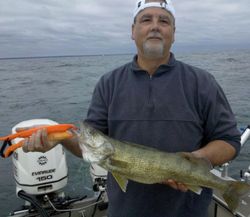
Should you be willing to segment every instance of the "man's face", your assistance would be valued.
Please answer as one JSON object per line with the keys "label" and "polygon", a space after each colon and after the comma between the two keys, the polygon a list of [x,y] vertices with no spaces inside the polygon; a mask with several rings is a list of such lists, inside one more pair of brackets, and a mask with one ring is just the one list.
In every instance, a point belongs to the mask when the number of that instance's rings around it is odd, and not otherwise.
{"label": "man's face", "polygon": [[155,59],[156,58],[160,58],[164,57],[168,55],[172,44],[174,41],[174,31],[175,33],[174,19],[171,14],[164,9],[155,7],[151,7],[145,9],[138,14],[135,22],[132,27],[132,38],[135,42],[138,50],[138,55],[141,55],[147,58]]}

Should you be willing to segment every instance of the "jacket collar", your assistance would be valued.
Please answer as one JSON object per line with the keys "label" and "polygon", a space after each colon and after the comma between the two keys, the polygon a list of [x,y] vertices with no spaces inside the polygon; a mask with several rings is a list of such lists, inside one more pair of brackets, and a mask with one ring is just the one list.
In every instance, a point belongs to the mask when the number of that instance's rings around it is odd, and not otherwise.
{"label": "jacket collar", "polygon": [[[156,74],[160,74],[168,71],[174,67],[176,63],[176,61],[175,57],[173,53],[170,53],[170,57],[168,63],[160,65],[155,74],[156,76]],[[135,55],[132,62],[132,71],[135,72],[146,72],[145,70],[141,69],[137,63],[137,57],[139,56]]]}

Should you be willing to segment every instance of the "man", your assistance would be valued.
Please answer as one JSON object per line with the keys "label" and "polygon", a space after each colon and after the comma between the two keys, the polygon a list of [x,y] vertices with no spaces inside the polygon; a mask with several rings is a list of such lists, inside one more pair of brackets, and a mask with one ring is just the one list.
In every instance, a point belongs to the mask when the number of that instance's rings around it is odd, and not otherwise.
{"label": "man", "polygon": [[[136,5],[134,13],[134,22],[132,26],[132,37],[137,47],[137,54],[131,62],[103,76],[98,83],[93,94],[86,121],[96,128],[115,139],[132,142],[170,152],[190,152],[195,156],[208,159],[212,165],[219,165],[230,160],[236,156],[240,147],[240,136],[237,130],[234,116],[223,92],[211,74],[176,60],[174,56],[170,51],[174,39],[175,29],[175,11],[170,1],[151,1],[139,0]],[[181,183],[177,183],[173,180],[168,180],[163,184],[146,185],[129,181],[126,194],[122,192],[110,173],[108,177],[109,217],[205,217],[212,193],[210,189],[204,188],[200,196],[191,192]],[[25,141],[24,151],[47,151],[55,145],[48,142],[46,131],[42,130]],[[62,141],[63,145],[76,155],[81,157],[81,152],[77,144],[76,138],[69,141]]]}

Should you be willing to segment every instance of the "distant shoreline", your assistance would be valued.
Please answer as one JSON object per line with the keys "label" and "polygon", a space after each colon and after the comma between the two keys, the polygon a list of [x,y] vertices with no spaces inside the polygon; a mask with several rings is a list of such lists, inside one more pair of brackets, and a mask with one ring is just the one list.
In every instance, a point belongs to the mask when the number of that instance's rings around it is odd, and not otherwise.
{"label": "distant shoreline", "polygon": [[92,57],[99,56],[108,56],[125,55],[134,55],[131,53],[123,53],[117,54],[119,53],[115,53],[113,54],[94,54],[78,55],[60,55],[52,56],[54,55],[50,56],[39,56],[29,57],[31,56],[23,57],[0,57],[0,60],[18,59],[33,59],[50,58],[58,58],[77,57],[81,57],[94,56]]}

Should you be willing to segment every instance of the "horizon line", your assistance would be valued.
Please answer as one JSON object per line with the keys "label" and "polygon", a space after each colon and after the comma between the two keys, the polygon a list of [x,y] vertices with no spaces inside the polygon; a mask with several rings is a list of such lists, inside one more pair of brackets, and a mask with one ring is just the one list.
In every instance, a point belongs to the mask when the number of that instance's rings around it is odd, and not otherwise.
{"label": "horizon line", "polygon": [[0,60],[17,59],[32,59],[47,58],[70,57],[76,57],[93,56],[105,56],[122,55],[133,55],[133,53],[111,53],[109,54],[85,54],[69,55],[54,55],[38,56],[26,56],[20,57],[22,56],[18,57],[19,56],[15,57],[0,57]]}

